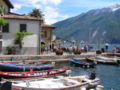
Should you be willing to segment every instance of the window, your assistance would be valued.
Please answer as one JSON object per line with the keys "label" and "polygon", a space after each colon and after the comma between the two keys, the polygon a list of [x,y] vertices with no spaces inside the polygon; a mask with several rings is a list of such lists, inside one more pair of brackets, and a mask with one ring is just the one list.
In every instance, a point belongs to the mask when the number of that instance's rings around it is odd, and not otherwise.
{"label": "window", "polygon": [[0,5],[0,8],[3,8],[3,5]]}
{"label": "window", "polygon": [[26,30],[26,26],[28,25],[25,24],[20,24],[20,32],[28,32]]}
{"label": "window", "polygon": [[2,51],[2,41],[0,41],[0,54]]}
{"label": "window", "polygon": [[2,35],[0,35],[0,39],[2,39]]}
{"label": "window", "polygon": [[44,31],[45,38],[47,38],[47,31]]}
{"label": "window", "polygon": [[3,26],[3,28],[2,32],[6,32],[4,33],[9,32],[9,24],[5,24],[7,25]]}

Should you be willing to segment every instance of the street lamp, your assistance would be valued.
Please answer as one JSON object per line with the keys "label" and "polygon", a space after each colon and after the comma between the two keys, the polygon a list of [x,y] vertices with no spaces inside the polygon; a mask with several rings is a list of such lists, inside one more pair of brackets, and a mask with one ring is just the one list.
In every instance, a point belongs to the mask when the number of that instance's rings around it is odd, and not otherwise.
{"label": "street lamp", "polygon": [[64,41],[64,47],[66,42],[67,41]]}
{"label": "street lamp", "polygon": [[76,41],[74,40],[72,40],[73,47],[74,46],[75,46]]}

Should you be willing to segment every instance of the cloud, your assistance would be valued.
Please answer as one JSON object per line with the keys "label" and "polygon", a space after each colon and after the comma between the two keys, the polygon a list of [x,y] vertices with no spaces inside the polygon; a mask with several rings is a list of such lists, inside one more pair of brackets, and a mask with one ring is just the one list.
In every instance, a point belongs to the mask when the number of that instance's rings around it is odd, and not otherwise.
{"label": "cloud", "polygon": [[23,7],[28,7],[41,8],[42,5],[47,5],[51,3],[51,4],[55,5],[59,5],[62,1],[63,0],[27,0],[27,3],[26,0],[11,0],[15,8],[14,10],[13,8],[14,11],[22,8]]}
{"label": "cloud", "polygon": [[49,6],[45,8],[45,13],[44,11],[45,16],[45,20],[48,24],[52,24],[56,22],[60,19],[62,18],[63,19],[68,18],[68,15],[62,15],[58,12],[57,8],[49,7]]}
{"label": "cloud", "polygon": [[51,24],[57,22],[60,18],[63,19],[67,18],[69,16],[67,15],[62,15],[59,13],[59,9],[57,9],[57,6],[62,3],[63,0],[27,0],[27,3],[26,0],[11,0],[15,8],[11,11],[16,12],[18,12],[24,8],[25,7],[31,8],[32,11],[33,8],[37,8],[41,10],[42,10],[42,11],[45,16],[44,15],[45,21],[46,23]]}
{"label": "cloud", "polygon": [[63,0],[38,0],[43,4],[47,4],[51,3],[55,5],[59,5],[62,1]]}
{"label": "cloud", "polygon": [[14,11],[16,11],[24,7],[30,7],[37,8],[41,8],[40,1],[41,0],[27,0],[27,3],[26,0],[11,0],[14,6],[13,12]]}
{"label": "cloud", "polygon": [[63,1],[61,0],[49,0],[50,2],[56,5],[58,5]]}

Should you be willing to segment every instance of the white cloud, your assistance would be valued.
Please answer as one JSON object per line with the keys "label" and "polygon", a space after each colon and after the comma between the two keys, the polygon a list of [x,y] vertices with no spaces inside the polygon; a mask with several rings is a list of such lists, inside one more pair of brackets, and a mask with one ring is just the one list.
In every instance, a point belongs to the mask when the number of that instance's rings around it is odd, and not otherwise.
{"label": "white cloud", "polygon": [[61,0],[27,0],[27,3],[26,0],[10,0],[12,1],[15,8],[14,10],[13,8],[14,11],[22,8],[23,7],[28,7],[41,8],[42,5],[47,5],[51,3],[54,5],[58,5],[63,1]]}
{"label": "white cloud", "polygon": [[41,8],[40,1],[41,0],[27,0],[27,3],[26,0],[15,0],[17,1],[10,0],[14,2],[12,2],[14,6],[13,12],[14,11],[16,11],[24,7],[30,7],[37,8]]}
{"label": "white cloud", "polygon": [[59,18],[66,19],[64,18],[68,18],[68,15],[61,15],[56,8],[50,7],[49,6],[45,8],[45,13],[44,11],[45,16],[45,20],[48,24],[52,24],[58,21]]}
{"label": "white cloud", "polygon": [[62,1],[63,0],[48,0],[51,2],[56,5],[60,4]]}
{"label": "white cloud", "polygon": [[[62,15],[60,14],[58,9],[55,7],[60,4],[63,0],[27,0],[27,3],[26,0],[11,0],[14,6],[14,9],[11,11],[16,12],[16,11],[19,12],[19,10],[20,10],[25,7],[30,7],[31,9],[34,8],[38,8],[42,10],[43,14],[45,14],[44,18],[45,16],[45,22],[49,24],[53,23],[59,20],[57,19],[59,18],[63,19],[69,17],[66,15]],[[56,8],[53,8],[54,7]]]}
{"label": "white cloud", "polygon": [[59,5],[62,1],[63,0],[38,0],[43,4],[47,4],[51,3],[55,5]]}

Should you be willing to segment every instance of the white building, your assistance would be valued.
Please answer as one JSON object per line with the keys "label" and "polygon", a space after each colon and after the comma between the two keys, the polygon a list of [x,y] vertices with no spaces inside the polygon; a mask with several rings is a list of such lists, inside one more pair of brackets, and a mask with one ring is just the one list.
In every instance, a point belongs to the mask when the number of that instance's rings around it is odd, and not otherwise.
{"label": "white building", "polygon": [[20,32],[25,31],[31,33],[32,33],[32,35],[26,36],[23,41],[23,47],[20,53],[16,53],[19,54],[23,54],[23,55],[27,54],[32,55],[40,54],[40,31],[41,27],[42,19],[34,17],[23,15],[15,14],[10,12],[10,9],[14,8],[13,7],[13,6],[9,0],[0,0],[0,7],[4,8],[5,10],[4,15],[2,16],[6,21],[7,19],[7,24],[3,27],[2,32],[0,38],[0,49],[2,54],[5,54],[6,52],[6,47],[9,46],[15,46],[14,44],[15,34],[16,32]]}

